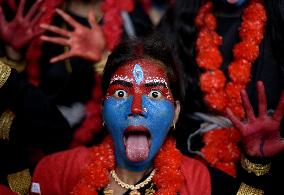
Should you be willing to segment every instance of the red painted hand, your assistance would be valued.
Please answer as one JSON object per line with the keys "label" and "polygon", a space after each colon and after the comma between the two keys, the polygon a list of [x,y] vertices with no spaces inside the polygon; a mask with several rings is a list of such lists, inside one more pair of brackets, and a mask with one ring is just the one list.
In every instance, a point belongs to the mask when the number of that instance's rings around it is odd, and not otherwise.
{"label": "red painted hand", "polygon": [[245,151],[249,156],[262,157],[271,157],[279,153],[284,150],[284,139],[280,135],[280,122],[283,116],[284,112],[284,90],[281,96],[280,101],[275,111],[272,116],[267,116],[267,102],[263,83],[260,80],[257,84],[259,116],[257,118],[254,113],[247,94],[245,90],[242,91],[241,94],[242,99],[247,116],[247,123],[242,123],[228,108],[227,113],[229,117],[233,123],[235,127],[239,129],[242,135],[242,141]]}
{"label": "red painted hand", "polygon": [[86,27],[82,25],[76,21],[70,16],[61,10],[57,9],[56,11],[70,26],[75,29],[72,31],[68,31],[64,29],[51,25],[41,25],[41,27],[56,34],[60,35],[60,37],[41,36],[42,40],[50,42],[64,46],[68,46],[70,49],[66,52],[51,59],[50,62],[53,63],[72,57],[80,57],[95,62],[100,60],[103,52],[105,48],[105,40],[103,32],[100,26],[95,21],[94,13],[91,10],[88,14],[88,21],[91,27]]}
{"label": "red painted hand", "polygon": [[20,0],[20,3],[15,16],[13,20],[9,22],[6,21],[2,8],[0,6],[0,37],[4,42],[6,44],[9,46],[13,47],[14,49],[18,50],[22,48],[28,43],[36,36],[37,36],[43,32],[43,31],[44,30],[39,27],[38,22],[44,11],[44,8],[41,7],[42,0],[37,0],[25,16],[23,15],[24,13],[25,1],[27,0]]}

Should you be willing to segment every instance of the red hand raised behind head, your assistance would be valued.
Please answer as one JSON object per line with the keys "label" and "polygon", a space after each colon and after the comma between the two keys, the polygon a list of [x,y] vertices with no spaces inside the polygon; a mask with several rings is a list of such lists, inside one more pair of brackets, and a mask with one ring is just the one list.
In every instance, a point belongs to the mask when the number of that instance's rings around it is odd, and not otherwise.
{"label": "red hand raised behind head", "polygon": [[[15,16],[13,20],[9,22],[6,21],[2,8],[1,6],[0,9],[0,37],[3,42],[17,50],[21,49],[22,48],[28,43],[36,36],[43,32],[43,31],[39,26],[38,22],[44,11],[44,10],[41,6],[42,0],[37,0],[25,16],[24,15],[25,0],[20,0],[20,4],[19,5]],[[12,2],[11,0],[10,3]]]}
{"label": "red hand raised behind head", "polygon": [[257,118],[254,113],[247,94],[244,90],[241,93],[241,95],[247,116],[247,123],[242,123],[228,108],[227,113],[229,117],[233,123],[240,131],[242,135],[242,142],[246,153],[251,156],[262,157],[271,157],[279,153],[284,150],[284,140],[280,134],[280,123],[283,117],[284,111],[284,91],[283,91],[277,108],[272,116],[267,116],[267,102],[263,83],[260,80],[257,84],[258,98],[258,104],[259,114]]}

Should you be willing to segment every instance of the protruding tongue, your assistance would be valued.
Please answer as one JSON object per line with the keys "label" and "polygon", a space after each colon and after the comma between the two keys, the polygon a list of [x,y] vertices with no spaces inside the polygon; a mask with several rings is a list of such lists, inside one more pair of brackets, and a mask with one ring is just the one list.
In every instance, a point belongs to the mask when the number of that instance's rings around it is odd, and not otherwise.
{"label": "protruding tongue", "polygon": [[125,142],[126,152],[126,154],[129,160],[136,162],[145,160],[148,156],[149,150],[149,143],[146,135],[141,134],[137,135],[136,134],[134,135],[129,135]]}

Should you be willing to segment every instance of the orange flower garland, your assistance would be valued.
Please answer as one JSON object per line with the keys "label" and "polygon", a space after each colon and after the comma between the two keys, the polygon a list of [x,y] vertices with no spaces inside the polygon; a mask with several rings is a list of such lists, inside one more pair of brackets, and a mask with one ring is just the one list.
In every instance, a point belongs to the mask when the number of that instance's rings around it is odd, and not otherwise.
{"label": "orange flower garland", "polygon": [[[216,33],[217,23],[216,19],[213,13],[213,3],[210,1],[206,2],[200,9],[195,20],[195,24],[199,30],[196,46],[197,56],[196,61],[199,67],[203,69],[204,73],[200,77],[200,87],[204,94],[204,100],[211,110],[223,114],[226,108],[230,108],[235,115],[242,119],[245,115],[240,95],[241,90],[244,89],[250,80],[252,63],[255,61],[259,54],[259,45],[263,38],[265,25],[267,18],[265,9],[262,0],[251,0],[243,12],[241,25],[239,30],[240,42],[235,45],[233,49],[233,56],[234,58],[230,65],[228,70],[230,81],[226,81],[226,77],[220,69],[223,59],[218,47],[222,44],[222,37]],[[235,175],[235,164],[238,160],[240,156],[225,160],[214,152],[210,152],[212,147],[216,147],[205,141],[205,146],[203,150],[205,157],[213,166],[217,166],[231,175]],[[233,141],[229,138],[225,139],[236,146],[233,146],[229,144],[226,151],[221,152],[227,156],[226,152],[235,154],[239,153],[237,147],[238,139]],[[218,143],[218,133],[214,131],[209,133],[217,136],[211,139]],[[231,129],[224,129],[227,131],[236,131]],[[220,141],[224,144],[224,140]]]}
{"label": "orange flower garland", "polygon": [[[74,188],[71,194],[76,195],[98,195],[97,190],[103,189],[108,185],[109,181],[108,176],[110,171],[115,168],[115,158],[113,148],[113,144],[112,140],[109,135],[103,142],[103,143],[98,146],[93,147],[92,150],[91,161],[82,173],[81,179]],[[154,166],[157,171],[153,178],[153,181],[157,188],[155,195],[172,195],[176,194],[179,190],[181,186],[184,179],[180,169],[181,164],[182,160],[182,155],[179,150],[176,149],[175,144],[175,140],[172,138],[168,138],[163,145],[159,152],[154,161]]]}

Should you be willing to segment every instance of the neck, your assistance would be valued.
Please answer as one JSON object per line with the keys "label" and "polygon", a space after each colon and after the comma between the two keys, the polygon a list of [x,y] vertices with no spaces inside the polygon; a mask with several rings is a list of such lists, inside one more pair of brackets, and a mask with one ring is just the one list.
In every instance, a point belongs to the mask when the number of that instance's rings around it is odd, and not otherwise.
{"label": "neck", "polygon": [[67,3],[66,8],[68,11],[78,16],[84,17],[87,18],[89,10],[93,10],[96,15],[100,15],[101,13],[100,7],[101,3],[101,0],[94,0],[86,1],[72,0]]}

